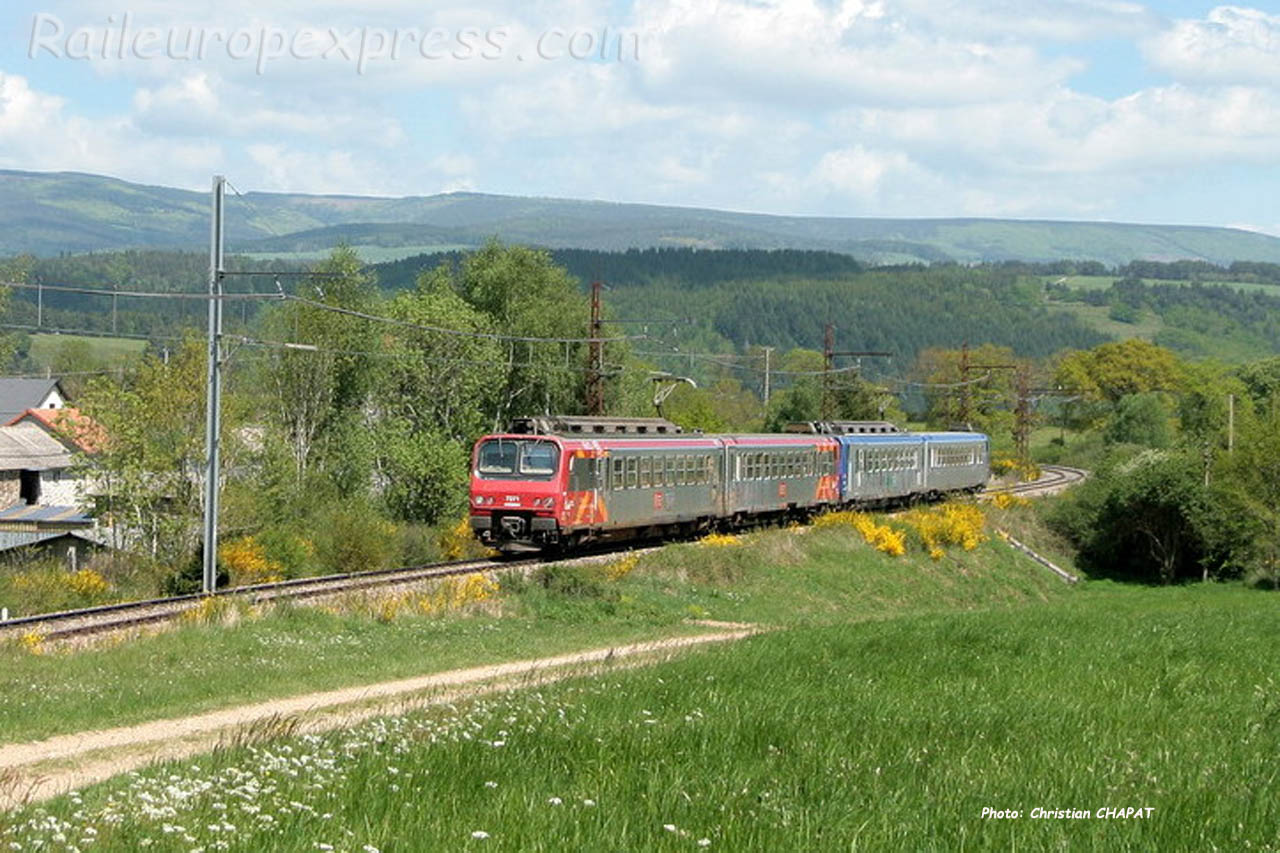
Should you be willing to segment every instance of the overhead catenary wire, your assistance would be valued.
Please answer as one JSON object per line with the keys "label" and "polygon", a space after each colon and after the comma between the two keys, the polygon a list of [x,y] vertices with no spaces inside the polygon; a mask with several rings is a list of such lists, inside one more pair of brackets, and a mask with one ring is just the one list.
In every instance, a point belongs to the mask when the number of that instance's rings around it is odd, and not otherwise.
{"label": "overhead catenary wire", "polygon": [[[559,337],[511,335],[455,329],[398,319],[328,304],[314,299],[276,292],[272,293],[224,293],[219,298],[225,301],[247,300],[266,301],[287,301],[334,313],[417,330],[451,336],[514,342],[567,344],[600,342],[605,343],[648,339],[648,335],[636,335],[594,338],[590,337]],[[147,291],[129,291],[18,282],[0,282],[0,286],[61,291],[96,296],[196,300],[207,302],[210,298],[206,293]]]}

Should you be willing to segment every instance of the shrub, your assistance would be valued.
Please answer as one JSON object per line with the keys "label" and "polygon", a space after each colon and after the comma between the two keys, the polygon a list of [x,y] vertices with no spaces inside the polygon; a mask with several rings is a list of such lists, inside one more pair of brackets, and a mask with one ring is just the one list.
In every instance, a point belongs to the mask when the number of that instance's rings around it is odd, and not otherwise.
{"label": "shrub", "polygon": [[388,567],[396,553],[396,526],[376,514],[369,505],[356,502],[350,502],[329,508],[320,514],[315,539],[316,560],[321,571],[327,573],[354,572]]}
{"label": "shrub", "polygon": [[229,573],[231,585],[238,586],[276,582],[284,579],[285,574],[283,565],[269,558],[263,545],[252,536],[246,536],[220,544],[218,551],[219,564]]}

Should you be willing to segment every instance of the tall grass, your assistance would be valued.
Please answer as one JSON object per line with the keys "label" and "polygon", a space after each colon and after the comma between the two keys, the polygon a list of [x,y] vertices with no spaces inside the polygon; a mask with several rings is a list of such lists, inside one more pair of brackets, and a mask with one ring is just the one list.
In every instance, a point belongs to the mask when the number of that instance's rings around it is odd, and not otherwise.
{"label": "tall grass", "polygon": [[[908,616],[890,620],[797,627],[656,667],[480,701],[442,711],[374,721],[350,731],[226,750],[193,763],[160,767],[12,817],[0,840],[28,846],[56,831],[69,839],[96,838],[95,849],[154,849],[391,850],[471,849],[562,850],[1136,849],[1276,849],[1280,844],[1280,801],[1274,757],[1280,753],[1280,686],[1274,668],[1280,637],[1271,598],[1229,587],[1133,591],[1103,586],[1059,607]],[[1032,820],[1035,808],[1090,810],[1089,820]],[[1144,820],[1099,820],[1103,807],[1151,807]],[[1020,810],[1018,819],[984,819],[983,808]]]}

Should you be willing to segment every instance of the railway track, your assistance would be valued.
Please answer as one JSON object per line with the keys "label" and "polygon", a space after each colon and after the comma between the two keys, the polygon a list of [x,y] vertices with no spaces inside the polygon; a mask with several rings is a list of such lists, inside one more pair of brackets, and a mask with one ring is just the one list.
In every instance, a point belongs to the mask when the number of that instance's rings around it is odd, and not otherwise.
{"label": "railway track", "polygon": [[[520,568],[540,562],[536,559],[514,560],[479,559],[439,563],[407,568],[385,569],[282,581],[225,589],[214,594],[214,598],[255,604],[286,600],[302,600],[453,577],[468,574]],[[38,635],[42,641],[56,641],[90,636],[173,621],[202,603],[207,597],[201,593],[182,596],[106,605],[76,610],[21,617],[0,622],[0,643],[30,634]]]}
{"label": "railway track", "polygon": [[1001,493],[1025,496],[1033,496],[1053,494],[1086,479],[1089,473],[1083,469],[1054,465],[1042,465],[1040,478],[1031,482],[984,490],[982,495],[990,497]]}

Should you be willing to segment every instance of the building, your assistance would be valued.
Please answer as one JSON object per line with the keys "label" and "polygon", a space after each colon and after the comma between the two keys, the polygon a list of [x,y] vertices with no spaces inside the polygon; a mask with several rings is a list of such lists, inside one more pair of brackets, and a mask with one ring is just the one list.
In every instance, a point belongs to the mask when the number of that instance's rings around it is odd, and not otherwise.
{"label": "building", "polygon": [[66,396],[57,379],[38,379],[0,378],[0,423],[7,423],[20,416],[29,409],[62,409],[66,404]]}
{"label": "building", "polygon": [[83,481],[72,472],[73,461],[71,452],[65,444],[52,436],[41,427],[32,423],[21,423],[16,425],[0,427],[0,507],[10,507],[15,504],[73,507],[78,506],[84,499]]}
{"label": "building", "polygon": [[26,423],[34,424],[59,441],[71,452],[96,453],[105,442],[105,432],[99,424],[73,407],[64,405],[60,408],[36,408],[28,409],[4,424],[10,426]]}
{"label": "building", "polygon": [[96,553],[108,548],[109,544],[100,531],[92,530],[48,530],[16,531],[0,530],[0,560],[29,556],[33,552],[63,561],[70,571],[76,571],[86,559]]}

